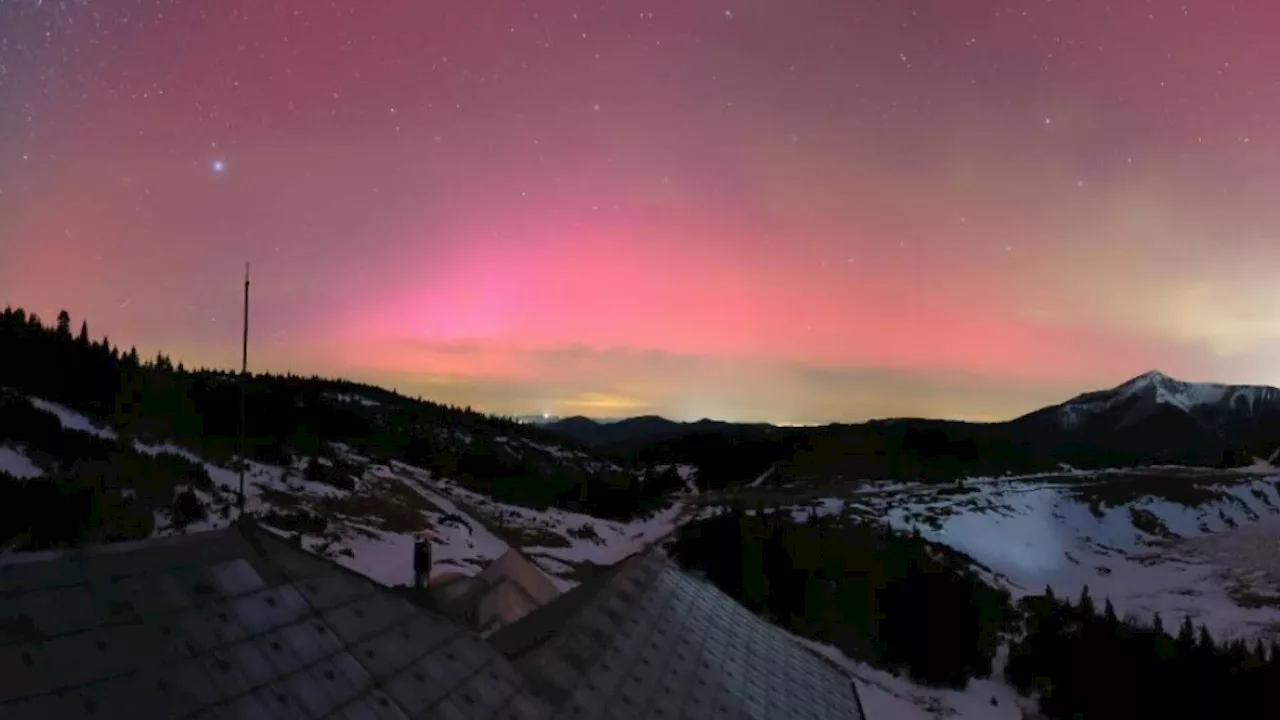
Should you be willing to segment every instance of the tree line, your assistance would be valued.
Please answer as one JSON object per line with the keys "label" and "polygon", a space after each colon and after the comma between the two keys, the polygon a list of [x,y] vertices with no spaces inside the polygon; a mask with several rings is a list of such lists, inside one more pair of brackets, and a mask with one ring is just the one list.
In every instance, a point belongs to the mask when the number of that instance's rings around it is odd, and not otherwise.
{"label": "tree line", "polygon": [[1254,717],[1272,701],[1274,688],[1280,685],[1280,643],[1217,638],[1187,617],[1171,632],[1158,613],[1148,622],[1131,615],[1121,619],[1108,599],[1099,610],[1086,587],[1076,601],[1056,598],[1051,589],[1013,604],[1007,591],[988,584],[971,569],[971,560],[950,549],[876,523],[735,504],[680,529],[670,549],[673,557],[761,616],[801,636],[836,647],[850,657],[933,686],[964,688],[970,678],[990,677],[998,646],[1010,643],[1005,679],[1025,696],[1036,699],[1044,716],[1053,719],[1161,717],[1190,718]]}
{"label": "tree line", "polygon": [[1042,713],[1053,719],[1161,717],[1192,718],[1252,717],[1268,714],[1280,676],[1280,644],[1273,642],[1215,639],[1203,624],[1197,628],[1188,615],[1171,635],[1158,613],[1147,623],[1132,616],[1121,619],[1108,599],[1099,612],[1086,586],[1076,602],[1056,597],[1048,587],[1043,595],[1024,598],[1020,603],[1026,633],[1012,645],[1005,676],[1019,691],[1038,699]]}
{"label": "tree line", "polygon": [[988,584],[969,568],[964,558],[946,547],[879,525],[811,514],[800,518],[781,510],[749,509],[738,503],[680,529],[671,548],[673,557],[749,608],[801,636],[837,647],[849,656],[889,670],[902,671],[919,682],[962,689],[970,678],[988,676],[1002,636],[1015,617],[1008,592]]}
{"label": "tree line", "polygon": [[[563,448],[570,442],[537,427],[459,407],[411,399],[386,390],[326,378],[263,374],[240,377],[238,373],[206,369],[188,369],[162,353],[144,360],[134,348],[122,350],[107,338],[93,340],[86,322],[73,333],[71,316],[63,310],[51,327],[23,309],[6,308],[0,317],[0,386],[55,402],[99,419],[127,437],[178,442],[214,462],[227,463],[237,454],[240,429],[240,383],[244,380],[246,416],[244,455],[259,462],[288,465],[296,458],[316,458],[334,454],[330,442],[340,441],[375,461],[399,460],[425,467],[492,495],[496,500],[538,507],[557,506],[612,518],[627,518],[669,504],[671,493],[682,486],[678,477],[581,458],[563,459],[520,449],[497,438],[522,438]],[[354,394],[377,400],[369,405],[340,401],[337,396]]]}

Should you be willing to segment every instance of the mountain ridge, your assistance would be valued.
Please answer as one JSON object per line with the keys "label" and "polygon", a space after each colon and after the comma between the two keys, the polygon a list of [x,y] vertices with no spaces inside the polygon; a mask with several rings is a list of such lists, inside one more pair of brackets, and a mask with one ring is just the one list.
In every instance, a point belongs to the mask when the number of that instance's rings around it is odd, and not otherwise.
{"label": "mountain ridge", "polygon": [[1089,391],[1005,421],[977,423],[955,420],[897,418],[799,428],[717,422],[683,423],[650,417],[601,425],[584,420],[576,428],[553,423],[543,427],[550,432],[567,436],[603,454],[650,462],[684,463],[698,467],[700,482],[712,489],[751,481],[774,468],[773,482],[804,480],[884,479],[945,481],[966,475],[998,475],[1054,471],[1065,465],[1078,468],[1134,467],[1145,465],[1176,464],[1223,467],[1248,464],[1252,457],[1270,457],[1280,446],[1280,389],[1267,386],[1184,382],[1153,369],[1107,389]]}
{"label": "mountain ridge", "polygon": [[1181,380],[1155,368],[1122,382],[1114,387],[1082,392],[1060,403],[1039,408],[1006,420],[976,421],[952,418],[931,418],[912,416],[893,416],[869,419],[858,422],[836,421],[806,425],[798,425],[764,422],[739,422],[706,418],[693,421],[676,420],[657,414],[650,414],[620,418],[595,418],[583,415],[555,418],[543,424],[548,430],[589,442],[591,431],[608,426],[649,424],[666,429],[701,429],[718,426],[744,427],[829,427],[920,422],[943,423],[961,423],[969,425],[998,425],[1012,423],[1052,408],[1085,403],[1092,399],[1122,391],[1139,392],[1155,387],[1161,393],[1158,400],[1184,408],[1210,403],[1220,396],[1245,397],[1251,394],[1280,402],[1280,388],[1259,384],[1239,384]]}

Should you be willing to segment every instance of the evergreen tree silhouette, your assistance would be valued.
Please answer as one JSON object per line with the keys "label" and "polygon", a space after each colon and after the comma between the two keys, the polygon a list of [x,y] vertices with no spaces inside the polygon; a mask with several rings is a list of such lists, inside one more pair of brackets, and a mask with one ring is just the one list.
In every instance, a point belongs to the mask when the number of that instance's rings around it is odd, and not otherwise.
{"label": "evergreen tree silhouette", "polygon": [[64,340],[69,340],[72,338],[71,331],[71,319],[69,313],[65,310],[61,310],[58,315],[56,322],[57,323],[55,332],[58,338]]}
{"label": "evergreen tree silhouette", "polygon": [[1089,593],[1088,584],[1083,586],[1079,602],[1079,610],[1082,621],[1088,621],[1094,619],[1096,612],[1092,599]]}
{"label": "evergreen tree silhouette", "polygon": [[1177,644],[1179,653],[1188,655],[1196,648],[1196,631],[1190,616],[1186,615],[1179,629],[1177,637]]}
{"label": "evergreen tree silhouette", "polygon": [[1200,652],[1205,655],[1211,655],[1215,653],[1216,649],[1215,643],[1206,626],[1202,624],[1199,629],[1197,646]]}

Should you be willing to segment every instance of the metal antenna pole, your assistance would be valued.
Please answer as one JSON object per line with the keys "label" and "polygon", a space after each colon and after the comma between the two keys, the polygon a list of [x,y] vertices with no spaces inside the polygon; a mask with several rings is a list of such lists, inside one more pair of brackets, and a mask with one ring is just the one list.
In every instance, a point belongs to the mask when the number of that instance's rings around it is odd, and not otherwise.
{"label": "metal antenna pole", "polygon": [[240,421],[238,449],[239,465],[238,519],[242,519],[244,514],[245,498],[245,470],[246,466],[245,449],[246,419],[247,351],[247,343],[248,339],[250,283],[249,265],[247,262],[244,287],[244,307],[242,349],[242,365],[240,377]]}

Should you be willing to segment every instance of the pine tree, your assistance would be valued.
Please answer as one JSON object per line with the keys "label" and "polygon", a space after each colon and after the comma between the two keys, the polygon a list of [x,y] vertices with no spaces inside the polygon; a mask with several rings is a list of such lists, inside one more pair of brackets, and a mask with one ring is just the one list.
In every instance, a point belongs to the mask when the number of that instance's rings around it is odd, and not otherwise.
{"label": "pine tree", "polygon": [[1113,605],[1109,598],[1106,598],[1104,605],[1104,611],[1103,616],[1105,621],[1108,626],[1114,628],[1119,625],[1119,620]]}
{"label": "pine tree", "polygon": [[1250,666],[1255,668],[1264,667],[1268,662],[1268,656],[1267,647],[1259,636],[1254,645]]}
{"label": "pine tree", "polygon": [[1244,666],[1247,662],[1248,650],[1244,639],[1238,637],[1231,642],[1228,648],[1228,652],[1230,657],[1233,668],[1239,668]]}
{"label": "pine tree", "polygon": [[1086,583],[1082,590],[1079,602],[1080,617],[1085,621],[1091,620],[1095,617],[1096,611]]}
{"label": "pine tree", "polygon": [[1215,643],[1206,626],[1202,624],[1199,629],[1198,640],[1198,650],[1207,655],[1211,654],[1215,651],[1216,647]]}
{"label": "pine tree", "polygon": [[1179,653],[1183,655],[1189,655],[1191,651],[1195,649],[1196,645],[1196,640],[1195,629],[1190,616],[1186,615],[1179,629],[1177,637],[1177,645]]}
{"label": "pine tree", "polygon": [[90,340],[87,325],[87,321],[82,321],[82,323],[79,334],[76,341],[82,346],[90,346]]}
{"label": "pine tree", "polygon": [[56,333],[59,339],[71,340],[71,319],[67,310],[61,310],[57,316]]}
{"label": "pine tree", "polygon": [[1152,630],[1156,633],[1161,635],[1165,634],[1162,618],[1158,612],[1154,614],[1152,624]]}

